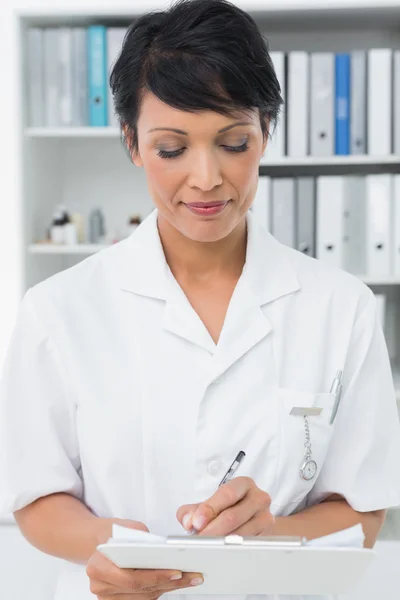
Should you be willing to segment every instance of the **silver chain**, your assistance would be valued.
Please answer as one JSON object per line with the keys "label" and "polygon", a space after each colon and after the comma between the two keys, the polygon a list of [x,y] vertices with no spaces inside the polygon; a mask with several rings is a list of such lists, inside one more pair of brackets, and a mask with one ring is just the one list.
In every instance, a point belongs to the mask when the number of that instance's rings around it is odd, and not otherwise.
{"label": "silver chain", "polygon": [[311,453],[312,455],[311,449],[310,432],[308,420],[306,415],[304,415],[305,431],[305,441],[304,445],[306,449],[305,454],[305,459],[308,460],[311,458]]}

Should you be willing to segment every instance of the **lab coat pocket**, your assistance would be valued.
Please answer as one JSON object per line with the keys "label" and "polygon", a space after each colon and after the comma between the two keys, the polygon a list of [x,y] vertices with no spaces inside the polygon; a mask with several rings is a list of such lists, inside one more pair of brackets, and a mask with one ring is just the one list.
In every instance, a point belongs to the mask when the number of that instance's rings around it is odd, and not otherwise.
{"label": "lab coat pocket", "polygon": [[[335,397],[332,393],[311,393],[285,388],[279,388],[277,395],[279,407],[280,422],[279,435],[280,441],[277,486],[274,503],[283,506],[292,503],[299,503],[311,490],[321,470],[327,454],[333,431],[333,427],[330,423]],[[314,477],[306,481],[301,475],[300,469],[304,461],[306,449],[307,429],[304,416],[291,414],[292,409],[296,407],[303,408],[322,408],[320,414],[307,416],[311,449],[311,459],[317,463],[317,471]]]}

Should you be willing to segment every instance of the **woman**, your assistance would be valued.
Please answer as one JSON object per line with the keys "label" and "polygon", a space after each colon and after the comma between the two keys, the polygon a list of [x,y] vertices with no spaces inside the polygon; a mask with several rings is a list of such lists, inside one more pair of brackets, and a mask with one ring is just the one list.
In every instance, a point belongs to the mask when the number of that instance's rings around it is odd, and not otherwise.
{"label": "woman", "polygon": [[[362,522],[368,548],[373,546],[389,506],[400,504],[399,431],[390,366],[373,294],[359,280],[278,243],[249,212],[257,187],[259,162],[282,103],[279,87],[266,46],[252,18],[225,0],[183,0],[164,12],[145,15],[131,26],[110,79],[116,108],[132,162],[145,170],[156,209],[130,238],[29,290],[24,298],[3,375],[1,510],[14,513],[20,529],[33,546],[67,561],[58,586],[56,600],[154,599],[167,591],[201,584],[201,573],[122,571],[95,550],[98,544],[109,539],[113,522],[169,535],[193,528],[201,535],[220,535],[235,532],[246,535],[291,534],[314,538]],[[247,453],[236,478],[218,488],[221,478],[240,449]],[[330,391],[336,371],[343,370],[341,399],[334,422],[336,394]],[[320,414],[303,417],[305,409],[320,408]],[[290,414],[296,406],[301,415]]]}

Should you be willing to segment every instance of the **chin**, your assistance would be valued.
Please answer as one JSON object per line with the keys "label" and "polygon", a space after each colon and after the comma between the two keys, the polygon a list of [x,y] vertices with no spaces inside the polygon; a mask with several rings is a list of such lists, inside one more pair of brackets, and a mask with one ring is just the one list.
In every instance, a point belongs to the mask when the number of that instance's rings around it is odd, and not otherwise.
{"label": "chin", "polygon": [[217,242],[227,237],[235,227],[236,223],[230,223],[224,222],[222,220],[205,221],[202,223],[185,223],[184,227],[181,230],[182,234],[193,241],[204,243],[210,243]]}

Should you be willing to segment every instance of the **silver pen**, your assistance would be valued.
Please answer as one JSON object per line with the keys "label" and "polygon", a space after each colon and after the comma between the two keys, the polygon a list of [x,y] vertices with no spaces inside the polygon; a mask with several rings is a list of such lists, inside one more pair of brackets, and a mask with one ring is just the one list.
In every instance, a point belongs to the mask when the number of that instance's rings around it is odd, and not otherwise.
{"label": "silver pen", "polygon": [[[219,484],[217,489],[224,484],[231,480],[246,455],[244,451],[239,451],[239,452],[231,465],[227,471]],[[197,533],[197,529],[193,528],[186,533],[189,535],[193,535]]]}
{"label": "silver pen", "polygon": [[341,399],[342,391],[342,386],[341,382],[342,376],[342,371],[338,370],[334,380],[331,387],[330,393],[335,395],[335,400],[330,420],[330,425],[334,422],[339,405]]}

